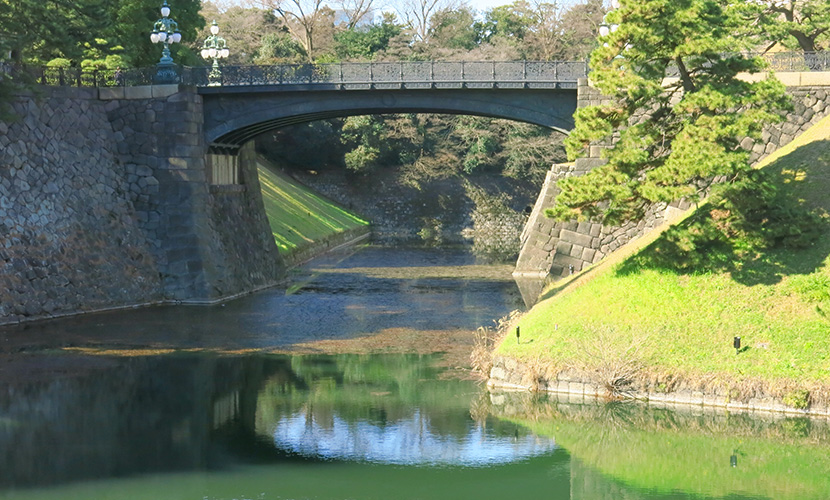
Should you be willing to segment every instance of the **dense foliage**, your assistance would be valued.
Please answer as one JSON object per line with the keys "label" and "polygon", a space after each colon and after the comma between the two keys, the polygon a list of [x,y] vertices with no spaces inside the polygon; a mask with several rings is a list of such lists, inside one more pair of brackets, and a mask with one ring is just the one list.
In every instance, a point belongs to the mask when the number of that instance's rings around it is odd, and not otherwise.
{"label": "dense foliage", "polygon": [[746,35],[753,36],[761,48],[771,48],[776,44],[782,44],[785,48],[811,52],[827,48],[830,44],[830,3],[825,0],[747,0],[737,5],[746,21],[744,25]]}
{"label": "dense foliage", "polygon": [[[616,99],[616,107],[584,110],[570,144],[573,151],[634,119],[638,110],[651,109],[654,119],[626,128],[611,155],[611,166],[594,174],[605,177],[599,188],[575,188],[573,201],[561,205],[557,216],[604,216],[610,220],[635,217],[647,202],[694,195],[714,174],[732,176],[745,169],[744,156],[734,145],[734,137],[755,134],[780,102],[780,89],[771,83],[739,84],[729,77],[736,72],[758,70],[757,61],[714,57],[715,53],[741,47],[739,40],[749,40],[757,49],[775,41],[806,49],[826,46],[830,13],[826,1],[737,0],[731,1],[628,1],[611,19],[624,25],[594,54],[594,81]],[[196,54],[208,33],[205,20],[216,20],[231,49],[228,64],[403,60],[583,60],[596,45],[596,33],[606,11],[602,0],[519,0],[481,12],[454,0],[396,0],[382,13],[373,0],[262,0],[244,5],[226,1],[177,0],[170,5],[183,35],[183,43],[171,46],[175,61],[190,65],[206,64]],[[477,118],[389,116],[353,118],[297,127],[292,132],[307,137],[303,144],[314,157],[327,150],[327,159],[360,173],[395,164],[436,176],[441,169],[463,175],[492,170],[516,177],[536,177],[561,155],[556,137],[539,128]],[[105,68],[150,66],[160,58],[160,47],[151,44],[148,35],[159,14],[160,0],[0,0],[0,55],[34,64]],[[673,88],[662,89],[657,82],[673,67],[679,67],[682,78]],[[0,95],[8,89],[8,76],[0,82]],[[616,200],[600,211],[599,199]],[[679,106],[670,101],[681,92],[685,94]],[[749,110],[743,116],[728,112],[739,108]],[[323,128],[333,134],[304,133]]]}
{"label": "dense foliage", "polygon": [[[32,64],[50,64],[54,66],[76,66],[114,69],[118,66],[140,67],[154,64],[161,56],[161,49],[150,42],[149,35],[155,21],[162,16],[159,11],[161,4],[158,0],[78,0],[71,2],[52,0],[43,2],[31,0],[0,0],[0,37],[10,39],[16,58]],[[171,15],[178,23],[184,40],[193,40],[197,32],[205,23],[199,11],[202,3],[198,0],[177,0],[171,7]],[[189,47],[173,45],[171,50],[176,61],[193,64],[198,63]]]}
{"label": "dense foliage", "polygon": [[608,21],[619,27],[600,39],[602,45],[591,54],[592,82],[608,99],[605,104],[580,109],[575,116],[577,125],[566,142],[570,157],[578,157],[593,141],[605,141],[609,146],[605,153],[608,163],[584,176],[560,181],[562,192],[549,214],[559,218],[595,218],[612,224],[639,219],[652,204],[682,199],[699,200],[717,180],[738,181],[749,172],[748,153],[739,146],[744,137],[759,137],[763,125],[781,120],[778,113],[789,105],[782,84],[774,79],[748,82],[735,78],[739,72],[754,73],[764,69],[764,63],[756,58],[748,58],[734,51],[743,47],[741,40],[734,36],[739,19],[727,5],[711,0],[622,0],[620,8],[608,14]]}

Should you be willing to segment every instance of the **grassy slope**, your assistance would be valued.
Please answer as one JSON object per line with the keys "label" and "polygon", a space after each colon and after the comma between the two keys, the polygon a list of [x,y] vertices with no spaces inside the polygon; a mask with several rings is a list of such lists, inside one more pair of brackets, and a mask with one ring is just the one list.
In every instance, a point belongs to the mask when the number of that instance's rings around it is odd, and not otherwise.
{"label": "grassy slope", "polygon": [[[744,263],[740,273],[719,273],[683,274],[658,268],[642,268],[622,274],[620,264],[611,262],[590,270],[584,276],[547,293],[540,302],[520,320],[523,344],[519,345],[509,337],[498,349],[499,354],[539,361],[554,368],[576,367],[590,370],[618,363],[622,357],[639,359],[647,368],[645,375],[673,374],[726,387],[755,379],[784,395],[795,387],[810,389],[815,397],[827,401],[830,382],[830,231],[812,247],[804,250],[779,250]],[[826,214],[830,208],[830,116],[764,162],[786,189],[794,189],[800,199]],[[737,355],[732,347],[733,336],[741,336],[746,350]]]}
{"label": "grassy slope", "polygon": [[302,248],[331,235],[359,227],[368,226],[368,222],[323,198],[284,175],[260,163],[258,169],[265,209],[276,243],[281,254],[286,254]]}

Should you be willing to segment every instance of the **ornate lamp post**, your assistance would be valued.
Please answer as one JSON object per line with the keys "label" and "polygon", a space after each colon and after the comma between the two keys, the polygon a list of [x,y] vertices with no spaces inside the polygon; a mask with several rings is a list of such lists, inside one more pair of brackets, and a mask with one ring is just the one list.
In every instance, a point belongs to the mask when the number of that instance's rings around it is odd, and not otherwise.
{"label": "ornate lamp post", "polygon": [[[606,20],[607,14],[604,17],[602,22],[599,27],[599,35],[604,37],[612,32],[617,31],[618,25],[608,25]],[[612,0],[611,4],[612,10],[619,9],[620,5],[618,0]]]}
{"label": "ornate lamp post", "polygon": [[161,8],[162,18],[156,21],[152,32],[150,38],[153,43],[163,43],[162,57],[157,65],[157,72],[154,78],[154,83],[178,83],[178,76],[176,67],[170,54],[169,45],[172,43],[177,43],[181,41],[181,33],[179,32],[177,22],[169,18],[170,8],[165,0]]}
{"label": "ornate lamp post", "polygon": [[211,34],[205,39],[201,53],[202,58],[207,60],[213,58],[212,68],[208,76],[210,86],[221,85],[222,73],[219,64],[219,59],[227,58],[229,54],[229,50],[225,39],[219,36],[219,27],[214,19],[210,28]]}

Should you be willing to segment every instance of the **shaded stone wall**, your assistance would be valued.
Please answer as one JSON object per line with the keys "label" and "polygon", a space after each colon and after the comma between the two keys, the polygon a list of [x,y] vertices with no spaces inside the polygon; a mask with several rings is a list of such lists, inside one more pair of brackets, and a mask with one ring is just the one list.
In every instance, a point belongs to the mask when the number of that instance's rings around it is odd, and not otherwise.
{"label": "shaded stone wall", "polygon": [[514,259],[518,250],[518,238],[526,218],[523,209],[531,203],[539,187],[530,181],[518,181],[498,175],[478,175],[465,179],[454,177],[425,181],[417,188],[407,184],[403,173],[398,169],[381,169],[367,177],[354,177],[343,170],[328,170],[314,173],[292,170],[290,175],[307,186],[371,221],[373,240],[385,243],[412,241],[438,242],[453,244],[472,242],[475,250],[493,257],[510,254],[510,260]]}
{"label": "shaded stone wall", "polygon": [[233,185],[210,185],[210,220],[221,258],[218,263],[218,275],[213,286],[221,296],[242,293],[271,285],[283,274],[285,265],[277,249],[265,211],[258,174],[256,154],[253,143],[249,143],[240,150],[237,158],[238,174],[241,184]]}
{"label": "shaded stone wall", "polygon": [[[599,261],[626,243],[639,237],[690,207],[689,202],[679,201],[670,205],[660,204],[651,207],[643,220],[613,227],[609,227],[594,223],[573,221],[562,223],[545,217],[544,209],[553,206],[558,190],[555,182],[565,177],[582,175],[605,162],[600,156],[603,144],[591,145],[589,157],[579,159],[573,164],[553,165],[539,196],[521,238],[522,247],[514,274],[518,276],[540,276],[555,280],[584,268]],[[750,162],[757,162],[791,141],[821,119],[830,114],[829,87],[798,87],[787,89],[793,98],[794,109],[785,116],[784,122],[771,126],[764,130],[761,140],[757,141],[747,138],[742,143],[742,147],[751,152]],[[587,78],[579,81],[578,102],[580,107],[601,104],[602,98],[598,91],[588,85]]]}
{"label": "shaded stone wall", "polygon": [[0,320],[2,324],[110,308],[171,301],[210,302],[274,284],[285,270],[265,218],[255,163],[240,161],[240,184],[210,190],[206,177],[201,98],[194,90],[172,86],[97,89],[41,88],[35,94],[18,96],[13,106],[19,120],[0,124]]}
{"label": "shaded stone wall", "polygon": [[44,96],[26,95],[17,96],[12,106],[18,120],[0,123],[0,323],[161,300],[161,281],[154,256],[138,224],[139,216],[133,204],[130,179],[137,174],[127,174],[113,149],[116,141],[101,101],[94,90],[57,89]]}
{"label": "shaded stone wall", "polygon": [[244,165],[244,151],[239,160],[239,184],[209,189],[206,160],[207,150],[203,134],[204,113],[202,99],[193,88],[165,85],[159,86],[113,89],[102,89],[101,97],[108,100],[107,112],[118,142],[119,158],[128,171],[135,169],[138,179],[130,177],[132,198],[150,249],[154,254],[161,277],[164,299],[191,302],[210,302],[273,284],[281,275],[284,268],[266,221],[255,165]]}

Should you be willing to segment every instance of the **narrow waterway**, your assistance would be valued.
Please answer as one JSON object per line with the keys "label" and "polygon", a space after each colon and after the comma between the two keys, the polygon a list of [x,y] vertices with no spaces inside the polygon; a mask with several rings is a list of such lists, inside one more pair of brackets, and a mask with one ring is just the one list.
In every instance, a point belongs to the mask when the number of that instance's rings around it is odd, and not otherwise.
{"label": "narrow waterway", "polygon": [[116,312],[0,330],[0,499],[483,499],[530,498],[604,500],[631,499],[825,499],[830,497],[830,432],[826,421],[691,411],[648,410],[639,405],[563,399],[522,394],[490,394],[471,375],[466,363],[474,331],[524,304],[507,266],[479,265],[464,251],[365,247],[317,260],[297,271],[286,285],[219,306],[157,308]]}

